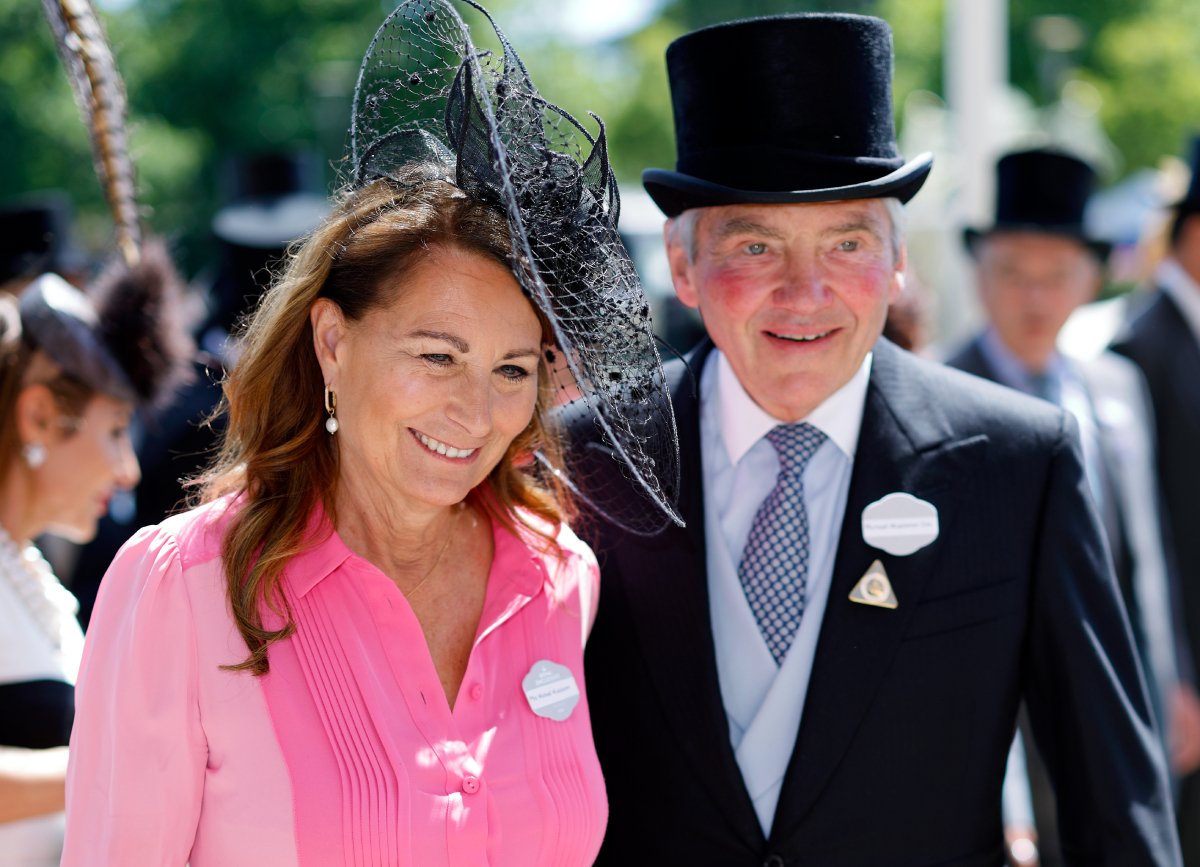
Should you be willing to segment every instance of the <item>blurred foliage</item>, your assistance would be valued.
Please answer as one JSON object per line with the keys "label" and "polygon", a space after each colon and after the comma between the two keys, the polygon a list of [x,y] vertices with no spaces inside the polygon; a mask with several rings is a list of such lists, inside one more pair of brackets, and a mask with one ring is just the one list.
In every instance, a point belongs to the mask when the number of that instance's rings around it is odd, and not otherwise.
{"label": "blurred foliage", "polygon": [[[230,154],[284,147],[307,148],[321,155],[327,187],[335,184],[358,62],[377,25],[393,4],[369,0],[135,0],[103,15],[128,89],[132,113],[132,141],[150,224],[178,242],[193,273],[209,254],[209,221],[225,195],[220,167]],[[655,0],[658,15],[633,33],[605,42],[570,42],[543,25],[570,4],[550,0],[491,0],[488,5],[513,39],[545,96],[580,117],[592,109],[607,122],[615,168],[623,184],[635,183],[643,167],[674,164],[672,124],[663,53],[670,40],[693,28],[733,18],[806,10],[867,12],[888,18],[895,30],[897,107],[911,91],[942,92],[944,0]],[[1068,79],[1089,81],[1102,96],[1101,116],[1106,132],[1124,156],[1123,174],[1183,150],[1186,134],[1200,126],[1200,4],[1192,0],[1009,0],[1011,79],[1039,104],[1053,103]],[[106,244],[107,223],[87,143],[37,0],[0,0],[0,152],[0,199],[51,186],[67,189],[77,202],[84,241],[97,248]],[[837,87],[836,74],[814,86]]]}

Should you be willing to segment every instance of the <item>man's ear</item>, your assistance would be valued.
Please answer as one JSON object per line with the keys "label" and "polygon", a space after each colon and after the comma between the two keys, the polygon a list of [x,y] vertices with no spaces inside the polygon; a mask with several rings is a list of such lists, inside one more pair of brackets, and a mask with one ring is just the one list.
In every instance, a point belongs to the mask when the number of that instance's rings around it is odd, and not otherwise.
{"label": "man's ear", "polygon": [[889,304],[895,303],[902,296],[906,283],[907,255],[907,249],[905,244],[901,243],[890,282],[888,300]]}
{"label": "man's ear", "polygon": [[663,229],[665,245],[674,289],[679,300],[685,305],[692,308],[698,308],[699,304],[698,294],[691,279],[691,271],[692,265],[690,251],[685,248],[673,218],[665,224]]}
{"label": "man's ear", "polygon": [[326,383],[332,389],[337,390],[337,376],[344,361],[345,347],[344,340],[347,330],[345,318],[339,306],[327,298],[320,298],[315,301],[310,309],[310,323],[312,328],[315,353]]}

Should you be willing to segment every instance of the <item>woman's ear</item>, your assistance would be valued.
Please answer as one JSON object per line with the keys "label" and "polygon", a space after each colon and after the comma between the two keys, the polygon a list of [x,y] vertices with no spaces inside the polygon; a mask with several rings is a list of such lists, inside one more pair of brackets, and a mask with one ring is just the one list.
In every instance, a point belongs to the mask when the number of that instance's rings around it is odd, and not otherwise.
{"label": "woman's ear", "polygon": [[62,433],[60,419],[63,415],[50,389],[45,384],[35,383],[24,387],[17,397],[14,408],[18,435],[22,444],[38,443],[45,445]]}
{"label": "woman's ear", "polygon": [[315,301],[310,309],[310,323],[312,328],[315,353],[326,383],[329,387],[336,390],[337,386],[337,377],[344,354],[344,340],[347,328],[344,316],[338,306],[328,299],[320,298]]}

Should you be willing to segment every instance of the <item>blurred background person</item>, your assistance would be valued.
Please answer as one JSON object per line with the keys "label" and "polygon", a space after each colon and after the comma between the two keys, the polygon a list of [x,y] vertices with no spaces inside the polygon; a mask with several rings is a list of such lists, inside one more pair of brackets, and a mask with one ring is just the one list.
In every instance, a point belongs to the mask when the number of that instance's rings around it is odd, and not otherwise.
{"label": "blurred background person", "polygon": [[[90,539],[113,494],[135,485],[140,474],[128,435],[135,405],[160,398],[176,384],[183,335],[172,331],[173,317],[155,317],[163,297],[128,298],[123,267],[98,280],[93,300],[52,273],[37,277],[18,298],[3,292],[0,296],[0,864],[56,865],[61,854],[66,747],[73,719],[73,690],[83,641],[74,598],[60,583],[32,540],[46,531],[80,543]],[[164,251],[149,247],[143,267],[153,270]]]}
{"label": "blurred background person", "polygon": [[[1089,487],[1100,513],[1156,717],[1158,731],[1169,740],[1179,732],[1189,739],[1200,733],[1194,688],[1181,676],[1177,662],[1186,640],[1174,620],[1169,554],[1158,513],[1159,495],[1154,476],[1153,418],[1146,386],[1135,364],[1108,351],[1087,359],[1066,357],[1055,346],[1061,329],[1074,309],[1093,300],[1100,289],[1111,244],[1089,236],[1084,227],[1084,211],[1096,178],[1089,164],[1060,150],[1038,149],[1009,153],[998,161],[995,223],[988,229],[967,228],[964,238],[975,264],[979,293],[987,318],[986,327],[948,361],[950,365],[1070,409],[1079,423]],[[1058,864],[1060,847],[1053,818],[1053,789],[1040,761],[1032,774],[1044,863]],[[1029,824],[1028,809],[1018,811],[1011,797],[1006,800],[1011,841],[1022,836],[1015,829]]]}
{"label": "blurred background person", "polygon": [[[1133,360],[1146,376],[1154,406],[1157,438],[1157,477],[1166,502],[1166,516],[1175,544],[1181,578],[1182,612],[1188,631],[1192,666],[1200,665],[1200,137],[1193,142],[1191,158],[1192,178],[1185,196],[1174,204],[1168,256],[1156,270],[1148,302],[1116,340],[1112,349]],[[1175,766],[1185,775],[1177,811],[1186,864],[1200,864],[1200,738],[1180,738],[1172,744]]]}
{"label": "blurred background person", "polygon": [[155,524],[184,507],[188,494],[185,482],[197,476],[214,457],[223,429],[223,419],[214,414],[221,397],[221,381],[238,356],[238,340],[233,336],[241,319],[253,311],[290,244],[309,234],[329,211],[329,198],[321,193],[320,167],[312,153],[292,149],[229,156],[221,173],[226,202],[212,219],[211,228],[217,247],[214,264],[192,281],[190,302],[203,307],[193,332],[199,350],[192,380],[165,411],[144,411],[134,417],[134,445],[142,470],[142,480],[134,490],[122,493],[100,525],[96,538],[79,552],[71,577],[71,586],[80,603],[80,621],[86,630],[100,581],[120,546],[140,527]]}
{"label": "blurred background person", "polygon": [[927,286],[910,267],[904,273],[903,290],[898,298],[889,305],[883,329],[883,336],[907,351],[920,355],[926,355],[931,338],[932,314],[930,307],[930,296]]}

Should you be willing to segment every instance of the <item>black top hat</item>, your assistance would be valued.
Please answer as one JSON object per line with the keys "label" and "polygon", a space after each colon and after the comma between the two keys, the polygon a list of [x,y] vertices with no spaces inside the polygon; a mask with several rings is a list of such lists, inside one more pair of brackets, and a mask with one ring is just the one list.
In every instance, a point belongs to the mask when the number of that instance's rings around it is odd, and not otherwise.
{"label": "black top hat", "polygon": [[66,273],[83,270],[87,265],[87,256],[73,244],[71,229],[73,211],[70,199],[65,192],[53,191],[10,202],[0,208],[0,284],[16,278],[35,275],[45,271]]}
{"label": "black top hat", "polygon": [[311,154],[298,151],[279,151],[232,157],[225,163],[224,172],[227,204],[215,215],[212,224],[214,234],[230,246],[260,251],[280,252],[291,242],[311,232],[329,212],[329,199],[320,193],[319,164]]}
{"label": "black top hat", "polygon": [[1032,149],[1007,154],[997,162],[996,219],[991,229],[965,228],[963,238],[968,250],[972,251],[980,239],[998,231],[1018,231],[1060,235],[1077,240],[1092,251],[1102,261],[1107,260],[1112,244],[1089,237],[1084,228],[1084,212],[1095,183],[1095,172],[1086,162],[1060,151],[1049,149]]}
{"label": "black top hat", "polygon": [[667,58],[677,141],[677,170],[649,169],[642,174],[645,189],[669,218],[689,208],[724,204],[812,202],[895,196],[905,202],[919,190],[931,168],[932,156],[925,153],[906,163],[895,143],[891,96],[892,42],[888,23],[875,17],[844,14],[797,14],[736,21],[705,28],[679,38],[668,47]]}

